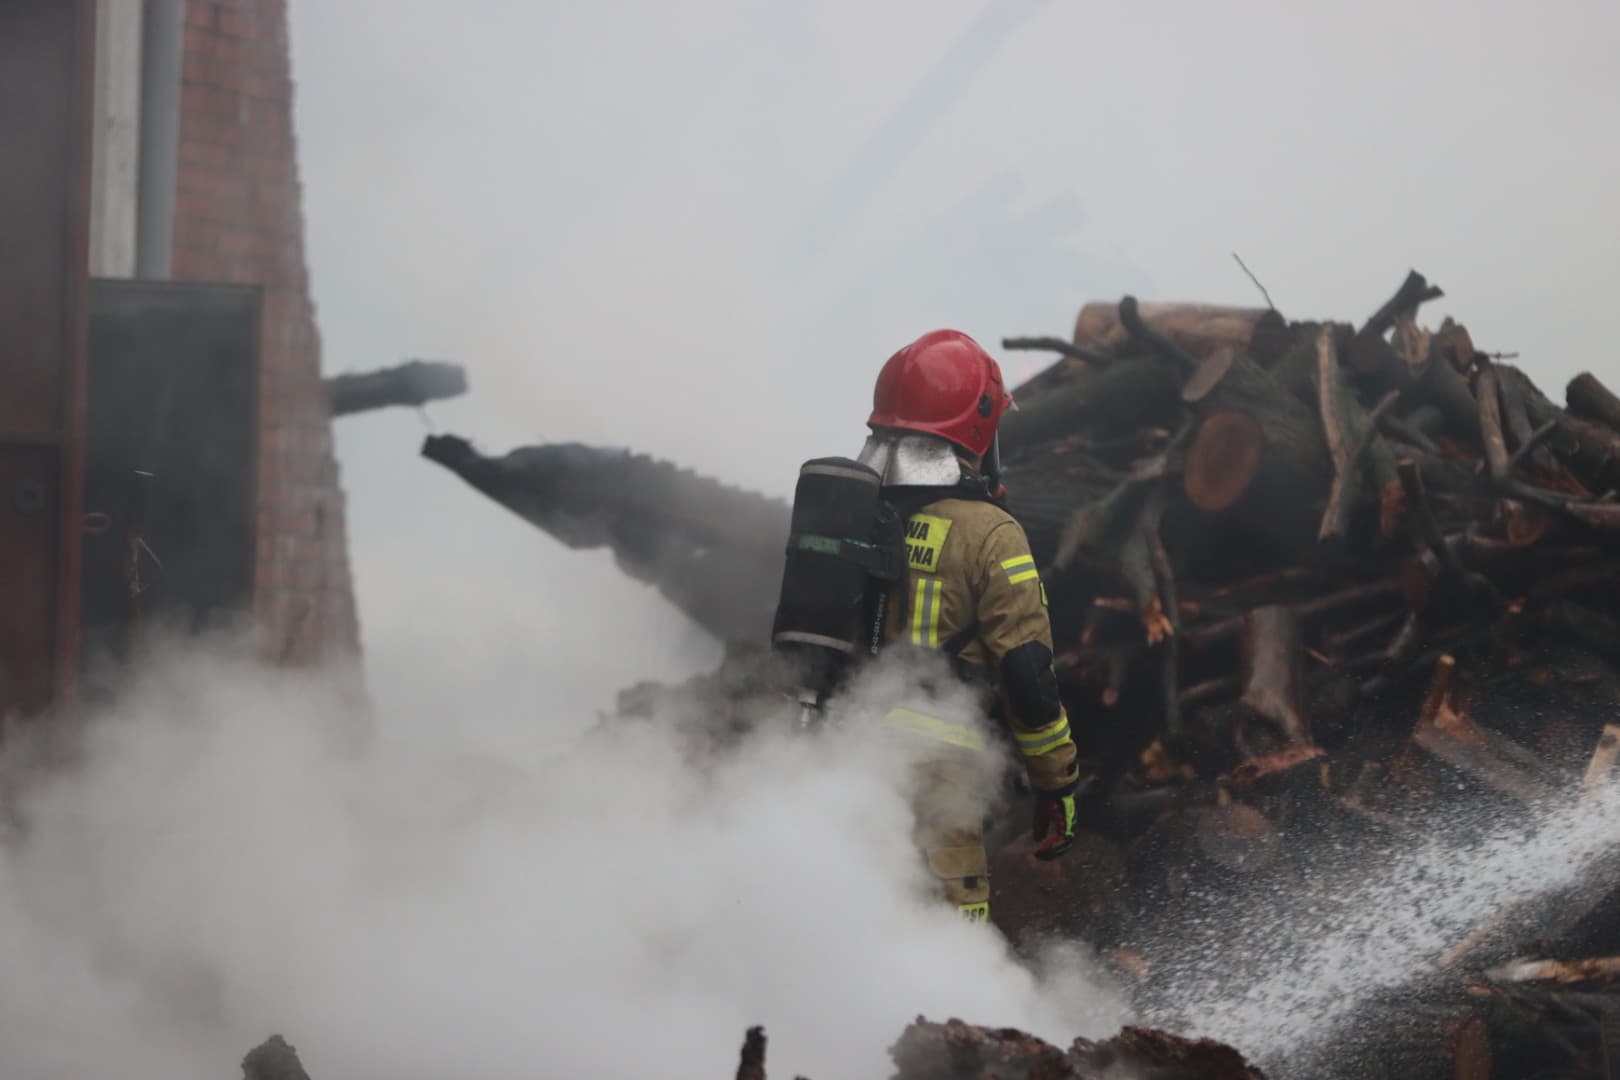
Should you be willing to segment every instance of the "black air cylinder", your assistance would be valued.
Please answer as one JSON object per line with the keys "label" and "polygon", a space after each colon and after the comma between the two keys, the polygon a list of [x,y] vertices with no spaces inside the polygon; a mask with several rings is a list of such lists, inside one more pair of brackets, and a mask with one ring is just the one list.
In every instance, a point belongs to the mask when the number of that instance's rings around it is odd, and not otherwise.
{"label": "black air cylinder", "polygon": [[880,474],[863,464],[848,458],[821,458],[806,462],[801,468],[793,502],[791,530],[779,602],[773,627],[772,644],[781,652],[800,655],[807,663],[810,683],[825,683],[836,666],[864,649],[870,637],[868,597],[870,581],[885,556],[879,527],[882,507]]}

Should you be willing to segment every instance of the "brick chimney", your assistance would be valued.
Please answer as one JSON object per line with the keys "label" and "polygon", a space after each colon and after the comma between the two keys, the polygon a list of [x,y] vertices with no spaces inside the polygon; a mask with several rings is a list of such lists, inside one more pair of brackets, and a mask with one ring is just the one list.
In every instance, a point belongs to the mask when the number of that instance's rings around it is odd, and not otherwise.
{"label": "brick chimney", "polygon": [[320,341],[305,259],[285,0],[186,0],[172,272],[175,278],[262,286],[260,449],[257,470],[257,548],[254,615],[264,656],[272,661],[303,665],[358,652],[359,634],[347,554],[345,508],[321,376]]}

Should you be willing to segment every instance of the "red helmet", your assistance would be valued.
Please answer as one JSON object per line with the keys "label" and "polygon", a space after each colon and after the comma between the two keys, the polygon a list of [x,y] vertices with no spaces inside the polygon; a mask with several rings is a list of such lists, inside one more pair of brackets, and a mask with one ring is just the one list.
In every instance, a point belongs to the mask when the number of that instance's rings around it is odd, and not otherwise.
{"label": "red helmet", "polygon": [[990,448],[1001,416],[1013,400],[1005,389],[998,364],[976,341],[961,331],[943,329],[929,332],[896,352],[887,362],[877,378],[869,427],[907,430],[941,437],[975,455],[985,455]]}

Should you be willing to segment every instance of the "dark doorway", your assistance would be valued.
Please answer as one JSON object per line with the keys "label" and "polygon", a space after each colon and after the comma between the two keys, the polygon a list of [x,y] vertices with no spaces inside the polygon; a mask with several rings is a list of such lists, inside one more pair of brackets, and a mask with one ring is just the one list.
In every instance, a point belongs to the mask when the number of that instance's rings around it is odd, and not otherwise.
{"label": "dark doorway", "polygon": [[155,281],[97,279],[90,285],[84,506],[88,517],[83,551],[82,606],[85,690],[89,696],[119,667],[140,634],[154,631],[196,633],[231,622],[248,611],[253,593],[256,551],[255,468],[258,455],[258,378],[261,293],[256,287]]}

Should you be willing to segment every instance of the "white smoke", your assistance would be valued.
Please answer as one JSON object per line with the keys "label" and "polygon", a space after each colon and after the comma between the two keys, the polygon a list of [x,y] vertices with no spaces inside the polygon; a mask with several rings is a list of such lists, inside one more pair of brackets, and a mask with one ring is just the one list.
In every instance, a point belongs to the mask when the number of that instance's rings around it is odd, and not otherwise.
{"label": "white smoke", "polygon": [[479,712],[371,724],[369,738],[354,739],[354,703],[337,678],[267,672],[223,650],[190,651],[153,662],[112,712],[88,725],[72,766],[39,773],[17,795],[18,835],[0,849],[0,1073],[23,1080],[103,1074],[219,1078],[271,1031],[286,1034],[316,1077],[728,1076],[746,1026],[765,1024],[774,1069],[816,1077],[887,1075],[886,1049],[917,1014],[1023,1026],[1057,1041],[1113,1033],[1125,1012],[1074,953],[1052,953],[1040,978],[1013,961],[995,932],[966,925],[929,895],[910,843],[910,814],[891,759],[861,740],[761,735],[724,759],[693,762],[657,718],[625,732],[536,711],[531,740],[502,735],[499,753],[478,750]]}

